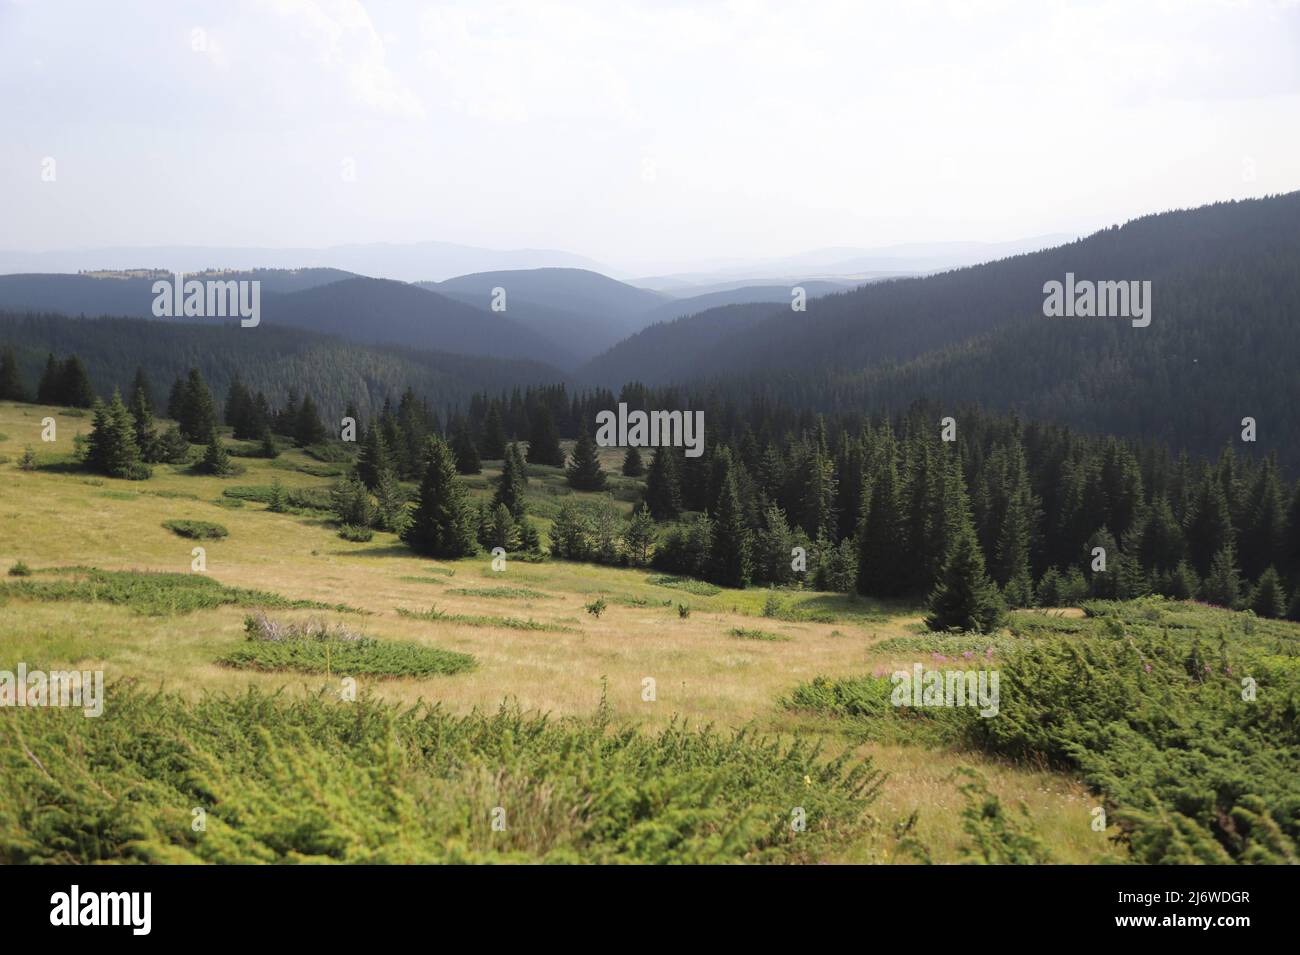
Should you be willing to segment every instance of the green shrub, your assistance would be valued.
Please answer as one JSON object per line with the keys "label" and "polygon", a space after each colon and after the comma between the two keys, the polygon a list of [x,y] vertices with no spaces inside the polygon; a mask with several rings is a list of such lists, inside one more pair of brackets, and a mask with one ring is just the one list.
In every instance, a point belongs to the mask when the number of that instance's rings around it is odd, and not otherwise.
{"label": "green shrub", "polygon": [[[674,725],[654,733],[612,727],[604,705],[591,718],[555,720],[503,706],[495,713],[452,714],[438,707],[389,705],[364,695],[352,703],[256,691],[193,700],[114,684],[107,688],[104,715],[90,720],[71,708],[40,708],[0,722],[0,863],[433,863],[466,862],[635,863],[818,862],[832,857],[865,834],[882,777],[868,761],[826,760],[806,742]],[[192,830],[192,806],[206,811],[206,832]],[[805,810],[806,830],[792,832],[791,815],[795,807]],[[494,832],[492,811],[505,806],[509,825]]]}
{"label": "green shrub", "polygon": [[163,527],[184,538],[213,540],[227,537],[229,532],[224,526],[210,522],[194,520],[170,520],[162,523]]}
{"label": "green shrub", "polygon": [[22,560],[18,560],[11,566],[7,572],[9,576],[18,577],[26,577],[30,576],[32,572],[29,566]]}
{"label": "green shrub", "polygon": [[352,542],[367,542],[373,539],[373,530],[368,527],[359,526],[348,524],[342,524],[339,529],[339,536],[343,539]]}
{"label": "green shrub", "polygon": [[736,638],[769,642],[788,642],[793,639],[789,636],[757,629],[743,628],[733,628],[729,630],[729,635]]}

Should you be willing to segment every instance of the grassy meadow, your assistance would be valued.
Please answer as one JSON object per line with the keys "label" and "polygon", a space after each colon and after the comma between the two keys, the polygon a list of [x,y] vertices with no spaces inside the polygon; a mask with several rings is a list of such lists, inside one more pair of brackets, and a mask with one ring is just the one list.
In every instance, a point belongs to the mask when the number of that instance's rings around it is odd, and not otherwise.
{"label": "grassy meadow", "polygon": [[[887,607],[843,594],[725,590],[640,569],[513,559],[497,573],[488,554],[449,563],[418,558],[389,533],[360,544],[342,540],[325,513],[305,509],[273,514],[252,495],[225,492],[282,482],[287,492],[328,489],[335,467],[289,449],[273,460],[237,457],[242,473],[222,479],[158,464],[150,481],[99,478],[74,466],[73,438],[90,431],[90,417],[39,406],[0,402],[0,574],[24,564],[28,575],[2,577],[0,668],[103,670],[110,687],[104,716],[94,721],[68,711],[0,709],[0,860],[281,861],[624,861],[959,862],[984,832],[1027,834],[1065,863],[1128,861],[1129,848],[1092,824],[1106,776],[972,736],[979,728],[871,716],[852,703],[876,691],[853,683],[933,656],[1013,652],[1012,643],[1104,640],[1126,622],[1073,610],[1017,614],[1009,632],[947,645],[923,630],[920,607]],[[543,535],[568,490],[561,469],[531,467],[528,506]],[[1161,611],[1175,631],[1222,633],[1246,616],[1189,606]],[[1269,622],[1258,653],[1293,661],[1300,626]],[[618,475],[619,453],[604,451],[615,502],[630,512],[636,484]],[[122,765],[131,739],[166,740],[176,758],[151,754]],[[122,791],[87,780],[71,753],[92,754]],[[484,473],[465,479],[474,496],[489,496],[500,462],[485,462]],[[212,823],[201,840],[189,826],[193,806],[206,806]],[[807,830],[792,836],[787,820],[792,806],[807,806]],[[205,582],[193,586],[192,547],[205,548]],[[354,664],[375,645],[392,670]],[[358,702],[338,701],[342,679],[356,679]],[[40,441],[41,418],[57,420],[57,442]],[[253,634],[247,620],[260,612],[275,632]],[[37,453],[35,471],[17,466],[27,444]],[[505,807],[508,829],[490,827],[492,808]],[[971,790],[967,769],[976,771],[988,792]]]}

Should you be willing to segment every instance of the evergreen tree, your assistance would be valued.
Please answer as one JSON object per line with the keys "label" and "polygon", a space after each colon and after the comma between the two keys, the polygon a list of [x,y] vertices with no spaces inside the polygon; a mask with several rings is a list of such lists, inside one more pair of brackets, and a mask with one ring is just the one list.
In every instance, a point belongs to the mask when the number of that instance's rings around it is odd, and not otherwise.
{"label": "evergreen tree", "polygon": [[181,433],[178,426],[173,425],[162,434],[159,440],[159,453],[161,461],[170,464],[188,464],[190,453],[190,444]]}
{"label": "evergreen tree", "polygon": [[287,507],[286,497],[283,485],[279,477],[277,476],[273,478],[268,501],[268,510],[275,513],[281,513],[285,511]]}
{"label": "evergreen tree", "polygon": [[360,528],[369,527],[374,523],[375,511],[367,487],[358,479],[352,478],[338,481],[331,489],[331,506],[336,520],[340,525]]}
{"label": "evergreen tree", "polygon": [[879,597],[894,597],[903,592],[908,583],[905,556],[908,549],[903,519],[903,492],[897,468],[896,456],[892,442],[883,451],[869,491],[864,490],[862,500],[869,503],[865,518],[858,532],[859,562],[859,593]]}
{"label": "evergreen tree", "polygon": [[379,472],[375,492],[377,504],[378,520],[381,527],[400,536],[409,522],[406,500],[395,473],[391,467],[386,467]]}
{"label": "evergreen tree", "polygon": [[490,509],[484,544],[490,548],[500,547],[509,552],[515,552],[519,550],[521,541],[518,525],[507,507],[501,503]]}
{"label": "evergreen tree", "polygon": [[560,467],[564,465],[564,455],[559,443],[559,435],[552,415],[549,409],[543,405],[530,416],[531,427],[529,445],[526,459],[528,463]]}
{"label": "evergreen tree", "polygon": [[968,523],[959,532],[945,563],[938,584],[929,597],[929,613],[925,622],[931,630],[943,631],[954,629],[987,633],[998,629],[1004,616],[1002,601],[993,582],[986,576],[984,562],[973,530]]}
{"label": "evergreen tree", "polygon": [[108,476],[137,480],[149,477],[149,469],[143,464],[135,438],[134,422],[119,393],[115,391],[109,405],[97,400],[94,411],[93,428],[87,443],[86,463],[91,469]]}
{"label": "evergreen tree", "polygon": [[489,460],[503,459],[506,452],[506,437],[498,401],[492,401],[482,427],[482,436],[480,452],[482,457]]}
{"label": "evergreen tree", "polygon": [[297,446],[306,447],[324,442],[328,436],[328,432],[322,422],[316,406],[310,395],[304,395],[301,403],[296,412],[293,428],[293,437]]}
{"label": "evergreen tree", "polygon": [[178,423],[183,414],[185,399],[186,387],[185,380],[178,375],[170,389],[165,413],[167,418]]}
{"label": "evergreen tree", "polygon": [[1203,472],[1186,530],[1186,535],[1192,563],[1199,574],[1209,576],[1212,561],[1225,548],[1234,544],[1234,532],[1227,498],[1222,483],[1207,467]]}
{"label": "evergreen tree", "polygon": [[217,421],[214,402],[206,383],[197,368],[191,368],[183,387],[177,419],[180,430],[186,439],[194,443],[211,445],[217,433]]}
{"label": "evergreen tree", "polygon": [[0,400],[26,401],[26,392],[17,363],[15,348],[6,345],[0,352]]}
{"label": "evergreen tree", "polygon": [[143,391],[143,403],[148,409],[151,416],[156,415],[157,407],[151,383],[142,366],[138,366],[136,370],[130,387],[127,393],[134,399],[138,392]]}
{"label": "evergreen tree", "polygon": [[1185,544],[1182,530],[1167,498],[1162,495],[1155,498],[1145,514],[1138,539],[1138,557],[1144,567],[1160,571],[1171,571],[1183,560],[1185,553]]}
{"label": "evergreen tree", "polygon": [[754,541],[754,576],[756,580],[771,584],[785,584],[793,579],[795,572],[792,567],[794,538],[783,511],[777,504],[770,504],[764,512],[761,529],[756,533]]}
{"label": "evergreen tree", "polygon": [[503,457],[503,464],[493,501],[493,506],[504,505],[516,521],[522,521],[526,511],[524,466],[517,444],[512,443]]}
{"label": "evergreen tree", "polygon": [[569,485],[577,490],[590,491],[603,491],[606,484],[606,477],[599,460],[595,444],[588,430],[584,427],[579,433],[577,441],[572,452],[571,459],[566,469],[566,475]]}
{"label": "evergreen tree", "polygon": [[63,403],[64,390],[62,384],[61,367],[52,353],[48,353],[46,363],[38,384],[36,400],[38,404],[54,405]]}
{"label": "evergreen tree", "polygon": [[592,538],[594,530],[588,516],[575,500],[567,499],[560,507],[552,526],[550,535],[552,555],[558,558],[579,561],[590,560],[593,549]]}
{"label": "evergreen tree", "polygon": [[355,472],[357,476],[368,489],[373,491],[377,488],[382,474],[391,468],[387,444],[380,429],[373,424],[364,432],[355,466]]}
{"label": "evergreen tree", "polygon": [[214,430],[208,444],[203,457],[197,467],[198,472],[216,476],[228,476],[234,473],[236,469],[231,461],[227,450],[219,435]]}
{"label": "evergreen tree", "polygon": [[1235,549],[1230,542],[1216,554],[1211,563],[1210,572],[1205,581],[1202,590],[1202,598],[1207,602],[1235,610],[1241,603],[1242,584],[1237,565]]}
{"label": "evergreen tree", "polygon": [[163,450],[158,436],[156,432],[152,406],[144,386],[138,386],[133,396],[129,409],[133,422],[133,429],[136,443],[142,462],[156,463],[163,460]]}
{"label": "evergreen tree", "polygon": [[744,521],[743,511],[736,488],[734,475],[728,473],[719,495],[717,510],[713,523],[710,547],[711,578],[715,583],[732,587],[746,587],[751,580],[753,565],[750,532]]}
{"label": "evergreen tree", "polygon": [[644,500],[652,515],[657,520],[670,520],[681,514],[682,502],[675,457],[670,448],[658,447],[653,454],[650,469],[648,473]]}
{"label": "evergreen tree", "polygon": [[621,469],[621,473],[625,476],[634,478],[643,476],[645,473],[645,468],[640,453],[636,447],[629,446],[625,453]]}
{"label": "evergreen tree", "polygon": [[1286,617],[1287,605],[1286,595],[1279,576],[1274,567],[1268,566],[1252,590],[1249,600],[1249,606],[1257,616],[1278,619]]}
{"label": "evergreen tree", "polygon": [[1170,576],[1168,588],[1165,594],[1174,600],[1194,600],[1200,591],[1201,584],[1190,564],[1184,560],[1179,563]]}
{"label": "evergreen tree", "polygon": [[634,566],[642,566],[648,563],[657,535],[657,531],[653,518],[643,504],[635,509],[623,534],[623,543],[630,564]]}
{"label": "evergreen tree", "polygon": [[475,518],[465,490],[457,475],[453,455],[443,438],[432,434],[427,441],[423,471],[416,508],[402,538],[417,553],[438,558],[455,558],[477,553]]}
{"label": "evergreen tree", "polygon": [[62,404],[78,408],[91,408],[96,400],[95,393],[81,359],[75,355],[70,355],[64,362],[61,370]]}
{"label": "evergreen tree", "polygon": [[480,456],[467,420],[462,418],[458,423],[454,431],[452,442],[452,449],[458,473],[465,475],[482,473]]}

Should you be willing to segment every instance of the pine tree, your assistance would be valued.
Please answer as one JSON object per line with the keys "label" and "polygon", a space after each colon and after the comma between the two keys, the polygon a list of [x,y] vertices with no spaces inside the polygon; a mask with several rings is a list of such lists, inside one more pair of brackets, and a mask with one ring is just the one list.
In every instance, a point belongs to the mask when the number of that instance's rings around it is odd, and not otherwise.
{"label": "pine tree", "polygon": [[905,559],[908,548],[903,520],[903,497],[895,453],[891,442],[882,452],[877,471],[872,477],[869,495],[865,490],[862,499],[869,502],[865,518],[858,532],[859,559],[858,564],[858,589],[861,594],[880,597],[893,597],[901,594],[908,584]]}
{"label": "pine tree", "polygon": [[576,501],[569,499],[562,504],[553,522],[550,534],[551,554],[557,558],[580,561],[589,560],[592,555],[593,545],[591,539],[594,531],[590,519]]}
{"label": "pine tree", "polygon": [[186,385],[185,380],[178,375],[170,389],[165,413],[167,418],[173,421],[179,422],[184,412]]}
{"label": "pine tree", "polygon": [[432,434],[427,440],[423,471],[416,508],[402,538],[417,553],[438,558],[456,558],[477,553],[475,517],[464,488],[457,475],[453,456],[444,439]]}
{"label": "pine tree", "polygon": [[15,348],[7,345],[0,353],[0,400],[26,401],[26,392],[17,363]]}
{"label": "pine tree", "polygon": [[577,490],[590,491],[603,491],[606,484],[606,477],[599,460],[595,444],[588,430],[584,427],[580,432],[572,453],[570,462],[566,469],[566,476],[569,485]]}
{"label": "pine tree", "polygon": [[214,430],[197,470],[201,473],[217,476],[229,476],[235,472],[235,468],[231,461],[227,450],[219,435]]}
{"label": "pine tree", "polygon": [[149,469],[143,464],[135,438],[134,422],[119,393],[115,391],[109,404],[97,401],[95,406],[92,432],[88,438],[86,464],[95,471],[114,477],[137,480],[149,477]]}
{"label": "pine tree", "polygon": [[498,401],[492,401],[482,427],[482,437],[480,451],[483,458],[489,460],[503,459],[506,452],[506,438]]}
{"label": "pine tree", "polygon": [[285,511],[287,506],[286,497],[283,485],[279,477],[275,476],[272,481],[268,503],[268,510],[275,513],[281,513]]}
{"label": "pine tree", "polygon": [[1179,563],[1170,576],[1168,589],[1165,594],[1174,600],[1190,600],[1195,599],[1201,589],[1201,584],[1195,572],[1189,563],[1184,560]]}
{"label": "pine tree", "polygon": [[138,386],[133,396],[129,409],[133,422],[133,430],[138,450],[142,461],[152,463],[163,461],[162,448],[156,431],[152,407],[144,386]]}
{"label": "pine tree", "polygon": [[164,432],[159,439],[159,453],[161,461],[171,464],[184,464],[189,461],[190,451],[190,444],[181,433],[178,426],[173,425]]}
{"label": "pine tree", "polygon": [[367,487],[359,480],[353,478],[337,482],[331,489],[331,506],[336,520],[340,525],[361,528],[369,527],[374,523],[375,511]]}
{"label": "pine tree", "polygon": [[1202,597],[1206,602],[1235,610],[1240,605],[1242,585],[1237,565],[1235,549],[1230,542],[1218,552],[1211,563],[1210,572],[1205,581],[1202,590]]}
{"label": "pine tree", "polygon": [[675,457],[669,448],[660,447],[655,449],[648,474],[644,501],[655,520],[670,520],[681,514],[682,502]]}
{"label": "pine tree", "polygon": [[78,356],[70,355],[64,362],[61,371],[62,403],[75,408],[91,408],[96,400],[95,393],[83,364]]}
{"label": "pine tree", "polygon": [[629,562],[634,566],[642,566],[648,563],[657,535],[657,530],[652,516],[643,504],[635,509],[623,534],[623,543]]}
{"label": "pine tree", "polygon": [[751,581],[753,567],[752,558],[752,545],[749,529],[745,524],[743,511],[736,488],[735,475],[728,473],[719,494],[717,512],[714,518],[710,543],[711,580],[724,586],[745,587]]}
{"label": "pine tree", "polygon": [[143,402],[150,412],[151,416],[156,415],[157,407],[151,383],[142,366],[138,366],[135,373],[130,387],[127,393],[134,397],[143,390]]}
{"label": "pine tree", "polygon": [[1001,624],[1004,614],[1002,601],[993,582],[986,576],[984,562],[972,527],[967,523],[958,533],[942,570],[939,581],[929,599],[929,614],[925,621],[930,630],[943,631],[954,629],[987,633],[997,629]]}
{"label": "pine tree", "polygon": [[503,458],[503,464],[493,501],[493,506],[504,505],[516,521],[522,521],[526,512],[524,466],[517,444],[511,444]]}
{"label": "pine tree", "polygon": [[1279,576],[1274,567],[1268,566],[1252,590],[1248,603],[1257,616],[1278,619],[1285,617],[1287,609],[1287,599]]}
{"label": "pine tree", "polygon": [[560,446],[559,435],[550,411],[544,404],[531,415],[531,425],[529,445],[526,459],[528,463],[560,467],[564,465],[564,454]]}
{"label": "pine tree", "polygon": [[508,552],[517,552],[520,548],[520,535],[518,525],[507,507],[502,504],[498,504],[489,511],[484,543],[489,548],[501,547]]}
{"label": "pine tree", "polygon": [[382,528],[400,535],[405,529],[409,520],[405,498],[395,473],[391,467],[386,467],[380,471],[374,491],[377,503],[378,519]]}
{"label": "pine tree", "polygon": [[62,382],[61,365],[57,362],[53,353],[49,353],[41,376],[38,384],[36,401],[40,404],[51,405],[63,404],[64,390]]}
{"label": "pine tree", "polygon": [[1186,531],[1186,535],[1192,563],[1199,574],[1208,576],[1212,561],[1224,548],[1234,544],[1234,533],[1228,501],[1221,482],[1207,467],[1203,472]]}
{"label": "pine tree", "polygon": [[643,476],[645,473],[645,469],[640,453],[636,447],[629,446],[625,453],[621,469],[621,473],[625,476],[634,478]]}
{"label": "pine tree", "polygon": [[293,427],[293,437],[296,444],[301,447],[307,447],[324,442],[328,438],[328,433],[320,418],[316,405],[310,395],[304,395],[301,404],[297,410]]}
{"label": "pine tree", "polygon": [[364,433],[355,465],[355,473],[367,488],[373,491],[377,488],[382,473],[391,468],[387,444],[380,429],[372,424]]}
{"label": "pine tree", "polygon": [[211,445],[217,433],[217,421],[214,402],[206,383],[197,368],[191,368],[183,387],[177,419],[180,430],[186,439],[194,443]]}
{"label": "pine tree", "polygon": [[456,464],[456,469],[461,475],[477,474],[481,473],[481,462],[479,453],[467,420],[462,418],[455,429],[452,442],[452,450]]}

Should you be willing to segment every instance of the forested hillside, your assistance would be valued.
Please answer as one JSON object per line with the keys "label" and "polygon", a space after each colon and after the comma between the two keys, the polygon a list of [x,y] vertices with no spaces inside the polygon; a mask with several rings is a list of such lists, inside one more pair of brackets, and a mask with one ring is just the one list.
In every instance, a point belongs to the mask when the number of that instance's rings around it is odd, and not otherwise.
{"label": "forested hillside", "polygon": [[[1289,412],[1300,398],[1300,341],[1294,334],[1300,302],[1300,192],[1144,217],[1058,248],[924,278],[887,281],[809,301],[807,313],[772,307],[764,318],[725,329],[732,316],[712,311],[647,331],[597,359],[581,372],[585,380],[609,382],[639,367],[638,379],[654,383],[709,378],[733,395],[764,394],[822,410],[904,407],[918,397],[971,400],[1097,431],[1157,436],[1178,446],[1210,451],[1239,431],[1242,416],[1256,417],[1268,443],[1290,464],[1300,460],[1300,423]],[[1124,318],[1044,318],[1044,282],[1063,279],[1069,271],[1080,279],[1152,281],[1151,326],[1136,329]]]}
{"label": "forested hillside", "polygon": [[386,346],[364,346],[298,329],[268,325],[246,330],[234,325],[208,325],[125,319],[78,319],[52,315],[24,315],[0,312],[0,345],[14,345],[19,373],[29,396],[33,394],[48,354],[76,354],[83,360],[95,391],[106,396],[119,387],[125,395],[138,366],[160,389],[195,366],[219,395],[224,395],[236,374],[253,392],[262,391],[273,404],[281,405],[292,391],[311,396],[328,419],[337,418],[351,400],[363,416],[377,414],[384,401],[410,388],[436,408],[469,403],[471,395],[482,390],[501,391],[520,381],[548,382],[560,379],[560,371],[537,362],[513,361]]}

